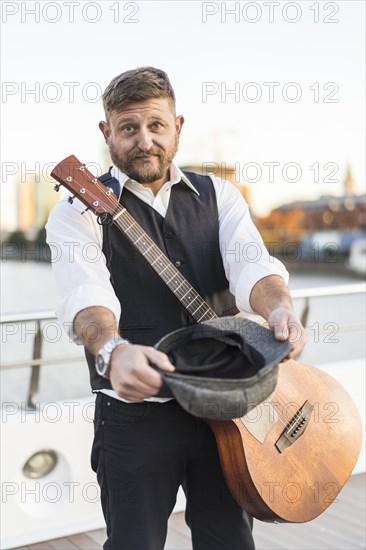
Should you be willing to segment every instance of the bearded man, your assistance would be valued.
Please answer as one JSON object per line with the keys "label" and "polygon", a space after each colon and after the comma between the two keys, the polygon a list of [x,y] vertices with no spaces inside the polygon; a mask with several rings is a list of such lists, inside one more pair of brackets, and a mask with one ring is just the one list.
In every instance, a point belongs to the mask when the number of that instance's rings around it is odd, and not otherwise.
{"label": "bearded man", "polygon": [[[75,342],[86,348],[92,391],[96,393],[95,432],[91,461],[100,485],[102,505],[107,527],[105,550],[155,550],[164,548],[168,520],[175,503],[178,489],[181,484],[187,497],[186,520],[191,529],[193,548],[201,550],[252,549],[254,545],[251,531],[252,521],[237,503],[228,489],[221,470],[215,439],[207,423],[185,412],[175,400],[161,393],[162,379],[158,370],[173,372],[168,356],[152,347],[164,334],[192,323],[192,319],[173,294],[115,225],[101,227],[92,213],[80,214],[84,207],[77,199],[72,209],[64,199],[52,211],[47,225],[48,241],[60,245],[74,243],[72,262],[65,253],[52,265],[63,297],[57,314],[63,324],[71,327],[70,333]],[[213,176],[182,172],[174,162],[184,118],[175,112],[175,95],[166,72],[152,67],[126,71],[112,80],[102,96],[106,118],[99,125],[109,149],[114,166],[100,179],[114,190],[121,203],[219,316],[234,315],[241,311],[254,312],[265,318],[278,339],[289,339],[292,345],[291,358],[304,346],[304,333],[293,309],[287,286],[288,274],[280,262],[270,257],[251,219],[246,202],[234,186]],[[83,256],[83,248],[91,243],[98,247],[100,255],[92,262]],[[258,253],[255,263],[245,252],[247,244],[254,245]]]}

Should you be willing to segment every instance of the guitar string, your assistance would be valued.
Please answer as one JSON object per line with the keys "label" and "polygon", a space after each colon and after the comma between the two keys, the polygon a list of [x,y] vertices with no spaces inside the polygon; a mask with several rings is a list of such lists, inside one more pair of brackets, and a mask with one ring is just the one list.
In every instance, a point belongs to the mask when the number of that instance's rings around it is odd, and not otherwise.
{"label": "guitar string", "polygon": [[[295,402],[291,401],[287,402],[282,399],[278,396],[276,396],[277,400],[276,402],[272,399],[269,400],[272,404],[280,418],[282,422],[286,428],[286,433],[291,432],[301,418],[305,418],[305,417],[302,411],[302,407]],[[276,405],[280,406],[284,409],[289,410],[289,404],[295,404],[298,408],[292,417],[288,420],[284,415],[280,414]],[[298,366],[300,364],[293,360]]]}
{"label": "guitar string", "polygon": [[[105,208],[110,213],[111,206],[113,210],[112,217],[124,211],[129,214],[127,210],[117,202],[114,193],[110,195],[106,195],[106,187],[97,179],[88,175],[85,170],[84,170],[92,185],[95,186],[102,196],[102,199],[89,190],[86,190],[91,197],[97,201],[100,206]],[[155,247],[158,248],[152,240],[139,226],[132,216],[131,217],[132,224],[129,225],[130,228],[135,221],[135,226],[136,226],[131,234],[138,238],[134,242],[131,238],[131,242],[137,246],[135,243],[139,239],[145,238],[149,245],[151,244],[151,248]],[[115,225],[121,228],[126,235],[126,228],[124,227],[120,216],[114,220]],[[284,426],[287,427],[289,423],[281,414],[277,409],[276,411],[279,419]],[[194,288],[183,278],[183,284],[185,288],[188,286],[188,291],[184,295],[184,296]],[[166,259],[168,263],[168,269],[171,269],[170,261]],[[173,271],[173,278],[176,273],[179,277],[181,274],[177,271],[175,274]],[[205,303],[203,299],[198,295],[202,302]],[[160,251],[164,258],[165,255]],[[96,183],[92,181],[96,179]],[[148,249],[150,251],[150,245]]]}
{"label": "guitar string", "polygon": [[[148,235],[135,227],[129,232],[129,237],[132,237],[131,241],[137,246],[136,242],[140,243],[145,248],[138,247],[143,256],[145,257],[151,266],[163,280],[171,289],[182,303],[184,299],[187,302],[186,307],[188,308],[194,304],[191,310],[199,311],[204,306],[206,310],[204,314],[199,316],[202,318],[209,311],[209,307],[202,298],[193,288],[188,282],[171,263]],[[125,234],[127,230],[123,221],[119,217],[115,224],[122,229]],[[171,286],[175,283],[175,287]],[[191,299],[193,294],[193,301]],[[159,265],[161,269],[159,270]]]}
{"label": "guitar string", "polygon": [[[138,228],[130,230],[128,237],[136,247],[139,240],[144,248],[138,247],[143,256],[145,257],[151,266],[169,287],[178,298],[179,300],[198,321],[202,321],[204,317],[213,318],[213,313],[210,307],[205,301],[186,280],[164,255],[151,238],[147,237],[145,232],[141,233]],[[119,218],[114,223],[126,234],[131,224],[126,228],[123,220]]]}
{"label": "guitar string", "polygon": [[[287,408],[287,403],[279,401],[274,402],[272,398],[264,403],[270,403],[275,411],[278,419],[285,428],[287,434],[289,434],[295,427],[300,419],[304,416],[301,410],[298,410],[290,420],[283,416],[278,409],[278,406],[281,405],[285,408]],[[263,403],[259,404],[263,406]]]}
{"label": "guitar string", "polygon": [[[177,295],[181,302],[186,298],[190,298],[189,293],[196,294],[195,298],[185,307],[190,311],[189,306],[198,300],[198,307],[191,308],[193,314],[204,306],[206,311],[202,314],[196,316],[201,322],[206,316],[206,319],[214,318],[215,314],[211,308],[180,273],[172,268],[171,263],[157,246],[142,229],[129,214],[127,210],[118,203],[115,199],[115,195],[106,196],[106,188],[100,183],[98,179],[93,176],[88,174],[88,170],[84,168],[82,171],[88,177],[90,181],[98,190],[102,195],[102,199],[84,187],[84,194],[85,191],[103,207],[110,213],[112,204],[114,217],[121,212],[123,212],[131,217],[132,225],[135,223],[137,232],[135,240],[130,239],[142,254],[146,251],[137,245],[135,241],[142,239],[149,240],[150,248],[158,249],[159,255],[167,263],[167,269],[174,270],[168,280],[177,277],[181,280],[180,290],[184,291],[180,298],[173,288],[169,287]],[[126,230],[120,218],[114,220],[114,222],[126,234]],[[160,272],[156,268],[155,270],[159,275],[163,270]],[[105,202],[107,199],[110,203]],[[160,277],[164,280],[163,276]],[[146,253],[142,255],[148,255]]]}
{"label": "guitar string", "polygon": [[125,215],[126,219],[121,219],[125,216],[122,216],[116,220],[115,224],[126,234],[129,229],[132,228],[129,232],[128,237],[131,241],[140,251],[152,267],[169,287],[188,310],[196,319],[201,321],[205,317],[212,318],[214,314],[210,307],[181,274],[149,236],[140,228],[132,224],[135,222],[130,223],[129,216]]}
{"label": "guitar string", "polygon": [[[306,418],[302,410],[302,406],[293,401],[289,401],[287,402],[280,398],[278,398],[278,404],[288,411],[289,407],[289,405],[294,403],[298,408],[294,415],[288,420],[284,415],[283,417],[286,424],[287,432],[287,433],[291,432],[301,418],[306,420]],[[296,366],[300,366],[299,362],[292,359]],[[275,405],[274,401],[273,404]]]}
{"label": "guitar string", "polygon": [[[169,276],[166,282],[165,277],[161,276],[164,281],[169,286],[168,282],[176,277],[180,279],[179,291],[181,295],[180,297],[175,288],[169,287],[178,298],[193,316],[204,307],[201,313],[196,316],[196,320],[202,321],[205,317],[207,321],[217,316],[204,299],[203,299],[178,270],[175,270],[170,261],[149,236],[143,230],[124,207],[119,204],[114,195],[106,195],[106,189],[104,185],[100,183],[98,179],[90,176],[84,168],[83,172],[86,174],[90,181],[98,190],[102,195],[103,199],[99,198],[88,190],[89,195],[96,199],[100,205],[105,207],[108,212],[113,205],[113,216],[117,215],[121,212],[130,219],[129,228],[135,225],[134,229],[131,231],[131,235],[126,235],[126,228],[123,224],[123,215],[114,220],[114,224],[121,228],[124,233],[139,250],[145,256],[153,254],[153,259],[159,254],[166,264],[166,268],[160,271],[154,270],[160,275],[164,270]],[[150,246],[146,252],[137,246],[136,242],[143,238],[146,240]],[[188,304],[184,304],[184,300],[191,298],[189,294],[193,294],[194,298]],[[189,307],[195,302],[197,302],[190,310]],[[130,239],[134,235],[138,238]],[[147,258],[150,264],[153,263]],[[108,200],[111,204],[104,201]],[[152,253],[149,249],[153,249]],[[154,250],[157,250],[157,254]]]}
{"label": "guitar string", "polygon": [[[150,245],[157,248],[161,255],[162,253],[155,243],[146,233],[126,210],[126,214],[130,216],[132,220],[127,220],[127,222],[131,228],[134,223],[134,227],[131,231],[131,235],[133,235],[135,240],[145,238],[149,246],[148,251],[150,250]],[[302,412],[298,412],[289,420],[280,413],[273,404],[274,408],[276,409],[277,415],[282,424],[288,429],[288,432],[291,431],[301,417]],[[167,272],[170,268],[173,272],[172,277],[174,278],[175,275],[180,276],[184,279],[178,271],[174,269],[169,260],[165,256],[164,258],[168,263]],[[116,219],[114,223],[123,230],[124,234],[126,232],[126,228],[123,223],[122,216],[120,218]],[[111,201],[116,208],[115,212],[123,211],[124,207],[121,207],[120,203],[117,202],[113,194],[113,200]],[[98,190],[102,192],[104,197],[105,190],[104,186],[97,184],[96,183]],[[198,295],[202,302],[204,304],[210,309],[208,305],[206,305],[202,297]],[[286,406],[288,405],[280,400],[279,405]],[[193,288],[187,281],[189,289]],[[143,255],[147,256],[149,252],[148,252]],[[154,258],[156,254],[152,252]],[[105,203],[104,206],[108,206]]]}
{"label": "guitar string", "polygon": [[[203,299],[193,288],[185,278],[174,267],[166,256],[127,211],[125,211],[124,215],[115,220],[115,224],[119,227],[146,258],[149,263],[165,282],[167,284],[175,278],[178,279],[179,285],[175,288],[169,287],[177,296],[180,301],[190,301],[186,306],[189,311],[189,306],[195,302],[197,302],[191,310],[197,312],[204,306],[206,311],[198,317],[201,319],[209,313],[210,308]],[[156,266],[152,265],[154,261],[164,268],[160,270]],[[116,203],[118,212],[125,210],[120,207],[119,203]],[[144,247],[147,243],[147,249],[137,245],[139,240]],[[129,236],[126,232],[131,229]],[[190,300],[192,296],[193,294],[193,300]]]}
{"label": "guitar string", "polygon": [[[281,422],[285,427],[288,433],[295,427],[298,421],[303,415],[303,413],[301,409],[301,405],[298,405],[296,402],[283,400],[280,396],[276,395],[276,401],[274,401],[274,396],[268,400],[272,405],[276,412]],[[292,416],[288,419],[285,415],[280,412],[279,407],[288,412],[289,408],[289,405],[293,405],[292,404],[296,405],[297,409]]]}
{"label": "guitar string", "polygon": [[[98,179],[90,176],[85,169],[83,174],[86,174],[89,179],[91,184],[96,187],[103,197],[101,198],[93,193],[88,189],[87,191],[90,196],[97,201],[100,206],[105,208],[110,213],[111,206],[113,210],[112,217],[124,211],[129,214],[127,210],[117,202],[114,193],[110,195],[106,195],[106,188]],[[155,247],[158,248],[152,240],[139,226],[132,216],[131,217],[132,224],[135,222],[136,228],[133,230],[136,231],[135,236],[141,239],[144,238],[151,243],[151,247]],[[116,225],[122,229],[125,234],[126,229],[122,224],[121,216],[114,220],[115,225]],[[277,409],[276,411],[279,419],[286,428],[289,423],[286,418],[285,420]],[[183,284],[188,286],[188,292],[195,289],[182,277],[183,279]],[[167,262],[169,262],[168,269],[171,268],[170,261],[166,258]],[[203,299],[198,295],[202,302],[205,303]],[[178,272],[177,272],[178,276],[182,275]],[[160,251],[164,258],[165,255]],[[135,244],[133,240],[130,241]],[[96,182],[92,181],[96,180]]]}
{"label": "guitar string", "polygon": [[[149,236],[139,225],[128,212],[116,199],[112,190],[111,195],[106,195],[106,187],[86,169],[82,170],[89,179],[91,184],[97,188],[102,195],[102,199],[88,190],[86,190],[90,196],[109,212],[111,206],[116,207],[113,211],[112,217],[122,212],[126,213],[131,218],[132,224],[128,227],[131,228],[133,224],[137,227],[133,229],[139,239],[145,238],[151,245],[145,253],[144,256],[148,254],[151,248],[156,248],[167,264],[167,270],[171,269],[173,272],[172,277],[177,276],[183,280],[182,285],[188,286],[188,291],[183,297],[192,290],[197,296],[191,303],[198,298],[202,302],[197,310],[203,305],[208,308],[204,315],[204,316],[211,311],[217,317],[210,307],[205,301],[189,283],[178,271],[173,269],[170,261]],[[303,412],[299,411],[288,421],[278,410],[276,406],[278,404],[270,399],[270,401],[277,414],[280,421],[287,429],[287,434],[291,431],[301,417]],[[123,231],[126,236],[126,228],[124,227],[120,216],[112,222]],[[281,400],[277,402],[284,407],[288,405]],[[136,246],[136,240],[128,239]],[[177,294],[174,289],[170,289],[176,294]],[[111,204],[105,202],[107,199]],[[155,270],[162,277],[159,272],[159,271]],[[137,247],[141,253],[141,249]],[[209,319],[213,319],[212,315]],[[189,306],[184,306],[188,309]],[[178,295],[178,299],[181,301]]]}

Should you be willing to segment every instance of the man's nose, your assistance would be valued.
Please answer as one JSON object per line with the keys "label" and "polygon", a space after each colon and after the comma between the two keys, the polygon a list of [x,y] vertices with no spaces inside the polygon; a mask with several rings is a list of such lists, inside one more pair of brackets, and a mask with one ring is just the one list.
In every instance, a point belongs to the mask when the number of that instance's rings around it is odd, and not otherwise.
{"label": "man's nose", "polygon": [[146,152],[150,150],[153,145],[153,142],[150,134],[148,130],[142,130],[139,132],[138,139],[138,146],[141,151]]}

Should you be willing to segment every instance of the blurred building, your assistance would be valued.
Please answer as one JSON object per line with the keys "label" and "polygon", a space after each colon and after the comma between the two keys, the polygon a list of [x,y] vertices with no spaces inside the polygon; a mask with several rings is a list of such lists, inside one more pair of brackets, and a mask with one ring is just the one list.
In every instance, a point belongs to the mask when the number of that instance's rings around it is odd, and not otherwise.
{"label": "blurred building", "polygon": [[282,241],[298,242],[308,233],[323,231],[334,231],[347,232],[366,229],[366,195],[354,195],[353,180],[349,166],[343,185],[344,194],[339,196],[326,195],[314,200],[296,201],[282,205],[272,211],[268,216],[257,218],[256,223],[265,241],[269,242],[275,237]]}
{"label": "blurred building", "polygon": [[[56,182],[50,175],[51,167],[47,165],[47,170],[40,165],[38,170],[33,173],[25,173],[20,170],[20,174],[17,178],[14,176],[7,181],[2,183],[1,192],[1,222],[0,229],[1,237],[0,241],[3,242],[7,240],[10,233],[16,230],[22,231],[28,240],[33,240],[40,229],[44,226],[50,212],[66,191],[63,187],[58,194],[53,190]],[[108,170],[112,163],[106,147],[102,154],[102,161],[101,166],[94,163],[91,169],[97,176]]]}
{"label": "blurred building", "polygon": [[181,167],[182,171],[189,171],[197,173],[202,175],[206,175],[212,173],[216,176],[221,179],[230,181],[234,186],[238,188],[250,207],[250,198],[249,189],[245,182],[239,182],[238,175],[236,169],[234,165],[229,165],[224,162],[220,163],[210,162],[212,163],[205,163],[198,165],[194,164]]}
{"label": "blurred building", "polygon": [[37,210],[39,210],[39,199],[37,191],[36,175],[26,177],[25,181],[17,181],[17,228],[26,233],[34,230],[36,226]]}

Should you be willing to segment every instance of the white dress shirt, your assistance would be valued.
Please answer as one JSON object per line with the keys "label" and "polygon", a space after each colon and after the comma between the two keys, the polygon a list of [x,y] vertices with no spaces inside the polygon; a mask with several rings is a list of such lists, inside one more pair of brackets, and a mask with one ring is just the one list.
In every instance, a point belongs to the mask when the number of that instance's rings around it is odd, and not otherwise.
{"label": "white dress shirt", "polygon": [[[71,206],[65,197],[53,209],[46,224],[47,234],[47,241],[51,249],[53,269],[61,296],[61,302],[57,310],[57,315],[63,327],[76,344],[82,344],[73,330],[73,320],[80,310],[93,306],[102,306],[111,310],[118,322],[122,309],[110,281],[110,274],[106,266],[106,259],[102,251],[103,231],[94,214],[88,211],[80,215],[86,207],[76,198]],[[269,275],[279,275],[288,283],[288,273],[283,264],[269,254],[258,231],[251,220],[248,206],[239,190],[229,182],[210,175],[216,192],[219,220],[219,244],[225,272],[231,292],[235,297],[238,309],[250,313],[254,313],[249,302],[250,294],[255,284],[261,279]],[[120,182],[120,194],[124,187],[165,217],[168,208],[172,186],[182,181],[196,193],[198,192],[176,164],[172,162],[170,170],[170,180],[163,185],[155,196],[150,189],[131,179],[114,166],[110,173]],[[114,390],[102,390],[114,397],[118,397]]]}

